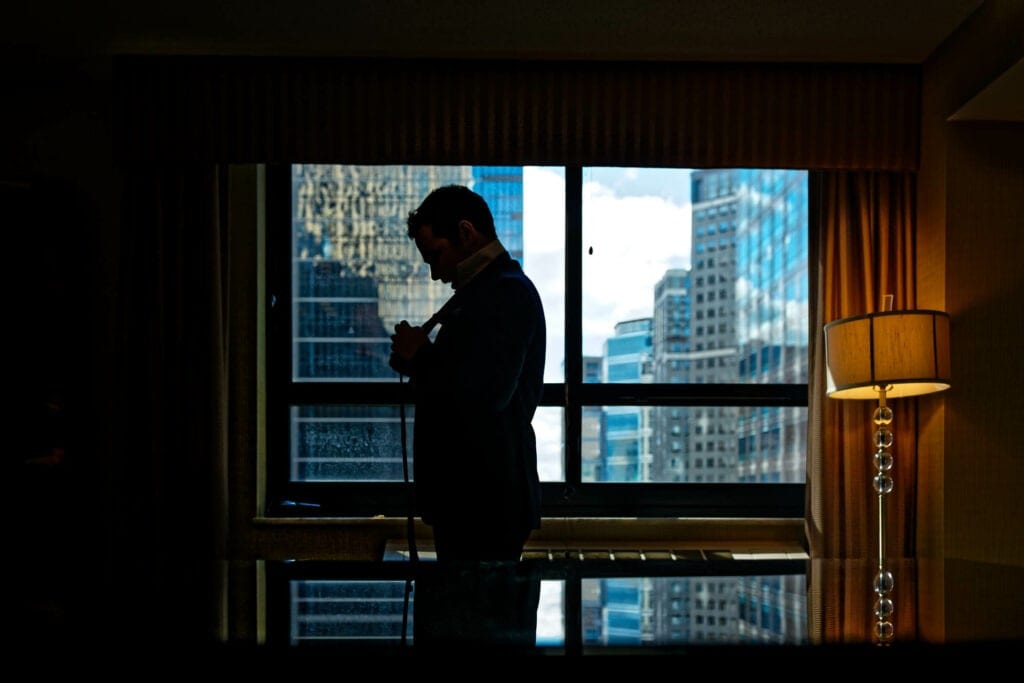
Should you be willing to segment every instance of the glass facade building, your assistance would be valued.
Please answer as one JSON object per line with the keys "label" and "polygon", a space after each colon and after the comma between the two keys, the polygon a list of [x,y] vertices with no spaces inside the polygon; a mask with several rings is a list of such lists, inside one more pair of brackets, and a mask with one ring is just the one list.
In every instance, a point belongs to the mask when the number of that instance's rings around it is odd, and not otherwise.
{"label": "glass facade building", "polygon": [[[428,166],[375,166],[302,164],[292,166],[292,380],[304,382],[395,381],[395,374],[388,364],[391,330],[403,318],[416,324],[429,318],[451,295],[450,285],[431,280],[428,268],[405,229],[407,216],[433,188],[449,184],[467,185],[485,197],[491,207],[498,236],[514,258],[523,261],[522,167]],[[296,407],[292,409],[291,479],[295,481],[401,481],[403,474],[402,460],[397,451],[402,422],[398,406],[336,406]],[[413,416],[405,424],[410,437]]]}
{"label": "glass facade building", "polygon": [[[668,268],[650,291],[651,315],[616,322],[600,354],[583,358],[584,383],[708,384],[713,383],[806,383],[808,319],[807,173],[792,170],[710,169],[690,172],[691,230],[689,267]],[[489,201],[501,241],[521,263],[524,259],[523,169],[516,167],[379,167],[301,165],[293,167],[293,381],[395,381],[387,362],[392,327],[400,319],[425,320],[451,295],[447,285],[434,282],[405,230],[405,218],[432,188],[449,183],[469,184]],[[752,408],[729,406],[584,405],[581,409],[581,481],[590,482],[758,483],[804,481],[807,408]],[[584,639],[599,644],[640,644],[651,641],[797,642],[805,635],[804,576],[769,576],[663,580],[612,578],[581,582]],[[297,481],[401,481],[403,462],[395,450],[402,424],[397,406],[379,405],[293,407],[292,476]],[[382,596],[380,604],[391,604],[391,594]]]}
{"label": "glass facade building", "polygon": [[[650,406],[605,406],[602,412],[602,470],[606,481],[623,482],[637,482],[648,481],[652,458],[651,447]],[[644,318],[618,323],[615,327],[615,335],[605,342],[603,376],[606,383],[649,383],[651,378],[652,318]]]}
{"label": "glass facade building", "polygon": [[[604,381],[666,383],[803,383],[807,382],[808,280],[807,173],[787,170],[711,169],[691,173],[692,237],[691,269],[669,269],[653,289],[653,318],[622,322],[606,345]],[[762,482],[798,482],[804,480],[807,408],[745,408],[730,406],[609,406],[604,409],[603,439],[606,480],[711,483]],[[803,577],[771,577],[744,579],[725,577],[665,582],[638,581],[633,585],[637,642],[650,637],[661,642],[678,638],[714,642],[795,642],[803,636]],[[616,631],[601,636],[625,642],[625,590],[618,580],[614,594],[602,591],[606,613],[615,617]]]}

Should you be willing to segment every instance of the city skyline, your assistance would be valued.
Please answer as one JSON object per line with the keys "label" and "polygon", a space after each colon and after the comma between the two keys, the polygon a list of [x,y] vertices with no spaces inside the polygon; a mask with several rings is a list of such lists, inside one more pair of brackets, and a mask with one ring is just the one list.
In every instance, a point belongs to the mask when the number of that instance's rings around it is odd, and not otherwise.
{"label": "city skyline", "polygon": [[[582,201],[582,347],[586,382],[687,384],[806,382],[807,260],[806,173],[770,170],[584,169]],[[295,177],[296,214],[297,331],[311,321],[317,338],[295,338],[297,356],[307,362],[311,378],[341,380],[386,378],[387,327],[401,317],[424,318],[450,294],[431,282],[404,232],[404,217],[434,185],[457,182],[478,188],[491,205],[500,239],[521,262],[542,293],[548,325],[548,383],[564,382],[565,262],[565,180],[555,168],[464,167],[395,167],[395,178],[388,178],[389,168],[330,167],[313,170],[319,181]],[[608,405],[583,407],[581,438],[583,482],[778,482],[797,477],[804,465],[806,410],[703,406]],[[616,578],[598,580],[585,586],[585,638],[593,642],[638,644],[678,639],[798,641],[806,631],[799,618],[803,588],[800,578],[766,577],[745,582],[723,577],[701,581]],[[308,472],[328,472],[345,458],[324,453],[354,453],[360,463],[339,471],[396,478],[396,459],[386,446],[398,422],[385,407],[342,407],[296,419],[309,436],[298,440],[301,462],[310,462]],[[541,481],[564,480],[564,417],[560,408],[547,406],[534,416]],[[549,597],[542,623],[545,640],[555,638]],[[347,184],[344,202],[330,195]]]}
{"label": "city skyline", "polygon": [[[798,382],[806,379],[806,176],[804,172],[759,170],[613,169],[583,169],[583,357],[609,359],[606,347],[628,321],[654,320],[652,350],[624,374],[591,374],[586,381],[682,383],[729,382]],[[565,230],[564,171],[543,167],[361,167],[295,166],[293,189],[297,289],[295,355],[299,381],[390,381],[394,374],[387,366],[389,325],[400,319],[424,319],[450,295],[446,286],[431,281],[404,229],[404,218],[434,186],[455,182],[480,188],[492,205],[499,236],[520,258],[541,292],[548,321],[547,382],[563,382]],[[779,481],[798,476],[804,464],[797,461],[799,408],[787,417],[725,408],[692,419],[688,411],[634,411],[643,423],[637,447],[620,442],[636,454],[637,463],[588,460],[589,481],[738,481],[738,463],[746,463],[745,481]],[[325,414],[295,415],[300,461],[309,463],[314,478],[394,478],[397,474],[388,408],[340,408]],[[541,481],[564,479],[564,413],[558,406],[543,406],[534,417]],[[320,455],[325,446],[340,439],[352,444],[362,441],[365,455],[353,467]],[[607,458],[610,434],[599,428],[600,458]],[[369,441],[360,431],[371,420],[380,424]],[[693,439],[710,427],[715,440]],[[670,297],[662,290],[669,276],[675,284]],[[773,443],[787,453],[764,452]],[[706,447],[719,453],[694,458]],[[602,410],[606,417],[621,407]]]}

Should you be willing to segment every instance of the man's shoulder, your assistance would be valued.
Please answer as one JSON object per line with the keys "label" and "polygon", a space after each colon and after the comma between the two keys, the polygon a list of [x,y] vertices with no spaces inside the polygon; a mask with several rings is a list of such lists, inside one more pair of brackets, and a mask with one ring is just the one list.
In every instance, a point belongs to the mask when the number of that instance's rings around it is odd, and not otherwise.
{"label": "man's shoulder", "polygon": [[483,271],[481,281],[489,281],[493,284],[509,280],[517,280],[532,284],[532,282],[523,269],[519,261],[513,258],[506,252],[492,261],[487,268]]}
{"label": "man's shoulder", "polygon": [[511,258],[509,263],[502,267],[500,271],[496,273],[495,284],[503,284],[513,289],[523,289],[535,295],[537,294],[536,286],[532,280],[526,273],[519,262]]}

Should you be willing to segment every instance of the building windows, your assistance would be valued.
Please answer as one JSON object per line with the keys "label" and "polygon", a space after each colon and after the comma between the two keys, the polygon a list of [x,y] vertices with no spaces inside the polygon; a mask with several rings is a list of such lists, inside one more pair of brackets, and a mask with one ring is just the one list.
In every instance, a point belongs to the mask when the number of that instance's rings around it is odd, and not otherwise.
{"label": "building windows", "polygon": [[[294,165],[272,173],[268,293],[272,302],[268,344],[268,499],[271,514],[405,515],[404,475],[410,471],[413,415],[407,388],[388,367],[389,332],[400,319],[425,320],[452,294],[446,285],[432,282],[403,226],[406,216],[432,188],[449,183],[469,184],[490,202],[500,239],[538,285],[547,315],[549,342],[545,394],[534,422],[548,515],[647,516],[694,514],[803,516],[802,478],[807,401],[807,249],[806,172],[786,171],[781,193],[768,196],[763,171],[540,167]],[[684,461],[671,452],[722,451],[723,459],[698,461],[707,481],[723,482],[720,500],[697,488]],[[739,445],[785,422],[787,438],[739,459]],[[777,484],[747,484],[756,468],[777,468]],[[706,428],[726,436],[719,443],[678,439]],[[723,406],[710,421],[698,422],[701,406]],[[784,246],[803,260],[764,258]],[[760,217],[719,224],[716,216],[737,213]],[[735,321],[691,328],[689,322],[703,317]],[[691,291],[689,282],[719,285],[707,293]],[[720,258],[697,258],[703,246],[716,248]],[[712,177],[715,195],[704,197],[698,188]],[[609,485],[624,483],[644,485],[643,494]],[[757,212],[741,210],[754,201],[769,203]],[[705,502],[694,508],[689,491]],[[701,310],[706,296],[716,307]]]}

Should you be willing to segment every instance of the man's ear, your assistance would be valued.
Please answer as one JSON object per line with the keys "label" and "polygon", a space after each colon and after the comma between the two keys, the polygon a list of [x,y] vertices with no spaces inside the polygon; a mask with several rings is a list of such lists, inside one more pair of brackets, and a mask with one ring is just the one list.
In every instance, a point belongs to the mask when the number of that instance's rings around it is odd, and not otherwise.
{"label": "man's ear", "polygon": [[475,226],[470,221],[463,219],[458,222],[459,237],[462,245],[471,244],[475,238],[477,233]]}

